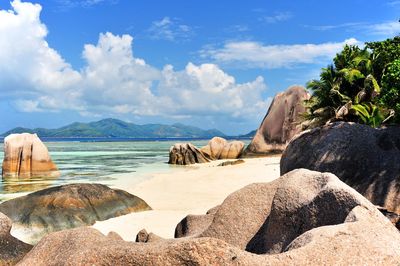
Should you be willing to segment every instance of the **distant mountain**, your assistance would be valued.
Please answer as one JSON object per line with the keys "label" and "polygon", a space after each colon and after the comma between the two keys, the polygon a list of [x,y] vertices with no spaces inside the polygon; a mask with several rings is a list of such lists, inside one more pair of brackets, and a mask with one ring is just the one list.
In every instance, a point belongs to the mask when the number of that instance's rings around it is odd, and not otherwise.
{"label": "distant mountain", "polygon": [[254,130],[248,133],[243,135],[239,135],[239,138],[253,138],[255,135],[257,130]]}
{"label": "distant mountain", "polygon": [[224,137],[225,134],[215,129],[205,130],[196,127],[179,124],[168,125],[156,124],[151,124],[139,125],[122,121],[117,119],[108,118],[96,122],[84,123],[79,123],[77,122],[60,128],[54,129],[37,128],[33,129],[18,127],[6,132],[1,135],[6,136],[13,133],[20,133],[24,132],[33,133],[37,133],[39,137],[110,137],[133,138],[210,138],[216,136]]}

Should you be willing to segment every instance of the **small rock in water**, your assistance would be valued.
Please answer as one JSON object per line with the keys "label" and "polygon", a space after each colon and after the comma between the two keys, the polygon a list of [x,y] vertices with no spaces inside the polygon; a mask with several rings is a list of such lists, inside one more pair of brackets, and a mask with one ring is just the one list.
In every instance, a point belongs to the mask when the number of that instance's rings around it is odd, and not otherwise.
{"label": "small rock in water", "polygon": [[242,159],[238,159],[240,160],[228,161],[226,161],[222,163],[218,164],[218,166],[222,166],[235,165],[244,163],[246,162]]}

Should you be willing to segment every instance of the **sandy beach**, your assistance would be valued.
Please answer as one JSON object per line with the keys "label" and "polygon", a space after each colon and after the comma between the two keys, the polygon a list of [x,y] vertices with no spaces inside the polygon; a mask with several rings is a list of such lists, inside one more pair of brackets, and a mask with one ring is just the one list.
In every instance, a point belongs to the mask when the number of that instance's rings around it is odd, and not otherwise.
{"label": "sandy beach", "polygon": [[264,182],[269,182],[279,177],[279,166],[280,156],[272,156],[263,158],[245,159],[245,163],[236,165],[222,166],[217,165],[224,161],[222,160],[209,163],[178,167],[164,173],[151,174],[149,178],[138,184],[130,186],[129,182],[117,184],[115,187],[122,189],[142,198],[151,206],[153,210],[144,212],[130,214],[110,219],[105,221],[97,222],[92,226],[105,234],[111,231],[116,232],[127,241],[134,241],[137,233],[144,228],[149,232],[152,232],[164,238],[173,238],[175,227],[178,222],[188,214],[203,214],[208,210],[216,205],[221,204],[226,197],[233,192],[251,183]]}

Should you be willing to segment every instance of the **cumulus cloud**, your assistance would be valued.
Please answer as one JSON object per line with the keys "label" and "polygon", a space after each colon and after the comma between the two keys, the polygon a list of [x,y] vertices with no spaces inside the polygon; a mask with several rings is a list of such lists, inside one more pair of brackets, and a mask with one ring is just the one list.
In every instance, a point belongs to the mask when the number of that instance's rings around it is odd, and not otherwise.
{"label": "cumulus cloud", "polygon": [[237,85],[234,78],[221,70],[217,65],[211,64],[203,64],[199,66],[189,63],[183,71],[175,71],[171,65],[165,66],[162,72],[162,78],[159,86],[161,94],[160,96],[174,100],[170,112],[176,114],[180,114],[188,112],[199,115],[206,115],[212,113],[216,113],[235,117],[251,115],[264,112],[267,105],[266,101],[262,100],[262,92],[267,88],[262,77],[257,77],[254,81]]}
{"label": "cumulus cloud", "polygon": [[272,69],[277,68],[291,67],[297,64],[306,64],[315,63],[320,60],[330,60],[336,53],[342,49],[345,44],[356,44],[360,43],[356,39],[352,38],[341,42],[331,42],[319,44],[306,44],[284,45],[264,45],[260,43],[251,41],[235,42],[228,42],[222,48],[208,47],[199,52],[203,58],[211,59],[218,63],[227,64],[238,67],[245,68],[250,68],[259,67]]}
{"label": "cumulus cloud", "polygon": [[165,17],[158,21],[153,21],[151,26],[147,31],[150,38],[155,39],[160,39],[170,41],[186,40],[193,36],[194,33],[192,27],[184,24],[180,23],[178,19],[173,19],[169,17]]}
{"label": "cumulus cloud", "polygon": [[143,60],[134,56],[132,46],[133,38],[129,35],[118,36],[108,32],[100,35],[97,44],[85,44],[83,51],[84,67],[78,71],[73,69],[56,50],[52,49],[46,41],[47,31],[46,27],[40,20],[41,6],[15,0],[12,4],[13,10],[0,10],[0,35],[8,38],[0,38],[0,83],[1,87],[0,100],[13,101],[15,107],[24,112],[35,112],[69,110],[75,110],[86,116],[112,116],[122,114],[130,114],[134,116],[160,116],[176,118],[200,117],[204,115],[218,117],[250,119],[264,113],[268,103],[261,96],[266,87],[263,77],[257,77],[254,81],[238,84],[233,77],[223,71],[218,65],[212,64],[197,65],[190,63],[182,70],[174,70],[173,66],[167,65],[162,69],[158,69],[148,64]]}
{"label": "cumulus cloud", "polygon": [[14,96],[26,95],[30,96],[47,94],[50,95],[64,94],[70,90],[81,81],[81,77],[80,73],[74,70],[54,49],[50,48],[45,39],[48,32],[46,26],[40,22],[39,16],[41,11],[40,5],[23,2],[16,0],[11,3],[13,10],[0,10],[0,35],[4,37],[0,39],[0,85],[2,89],[1,95]]}

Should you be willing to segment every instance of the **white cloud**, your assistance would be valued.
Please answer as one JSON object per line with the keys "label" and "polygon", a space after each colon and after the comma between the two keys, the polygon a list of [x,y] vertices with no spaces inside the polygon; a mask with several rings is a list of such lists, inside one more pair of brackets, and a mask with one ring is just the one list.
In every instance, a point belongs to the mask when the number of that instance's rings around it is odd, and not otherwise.
{"label": "white cloud", "polygon": [[184,114],[187,112],[199,115],[205,115],[215,113],[236,117],[252,115],[264,113],[268,103],[262,99],[262,92],[267,88],[262,77],[257,77],[254,81],[242,84],[237,84],[234,78],[221,70],[217,65],[211,64],[203,64],[199,66],[189,63],[183,71],[174,71],[173,67],[169,65],[165,66],[162,72],[162,78],[159,86],[161,92],[161,96],[171,100],[172,103],[170,112],[176,114]]}
{"label": "white cloud", "polygon": [[16,100],[14,103],[16,107],[20,110],[24,112],[40,112],[45,111],[39,107],[39,101],[29,100]]}
{"label": "white cloud", "polygon": [[59,6],[62,10],[66,10],[77,7],[81,7],[85,8],[92,7],[99,4],[109,3],[110,4],[114,4],[118,3],[119,0],[57,0]]}
{"label": "white cloud", "polygon": [[400,23],[397,21],[393,22],[387,22],[375,24],[373,24],[365,26],[369,31],[372,34],[376,35],[392,37],[396,35],[400,34]]}
{"label": "white cloud", "polygon": [[180,23],[178,19],[172,19],[169,17],[165,17],[158,21],[153,21],[149,29],[147,30],[150,38],[155,39],[161,39],[170,41],[185,40],[191,38],[194,34],[193,30],[190,26]]}
{"label": "white cloud", "polygon": [[305,27],[310,28],[314,30],[322,31],[326,31],[335,29],[339,29],[344,28],[351,29],[353,28],[365,26],[365,23],[361,22],[347,22],[349,23],[345,23],[333,25],[321,25],[315,26],[309,25],[305,25]]}
{"label": "white cloud", "polygon": [[341,42],[331,42],[319,44],[306,44],[284,45],[264,45],[260,43],[248,41],[242,42],[228,42],[221,48],[209,48],[203,49],[200,53],[203,58],[209,58],[219,63],[232,65],[237,67],[246,68],[260,67],[265,68],[274,68],[291,67],[300,64],[306,64],[315,63],[320,60],[329,60],[338,52],[342,49],[345,44],[356,44],[360,43],[356,39],[352,38]]}
{"label": "white cloud", "polygon": [[292,13],[290,12],[277,12],[273,15],[269,16],[265,16],[261,18],[261,20],[271,24],[274,23],[286,21],[293,17]]}
{"label": "white cloud", "polygon": [[371,35],[390,37],[392,37],[400,33],[400,23],[397,21],[385,21],[387,22],[375,23],[355,22],[351,22],[334,25],[323,25],[315,26],[305,25],[305,27],[320,31],[324,31],[340,29],[344,29],[350,31],[361,31]]}
{"label": "white cloud", "polygon": [[85,44],[83,51],[84,66],[80,71],[75,70],[62,58],[58,52],[50,47],[46,41],[47,31],[46,26],[39,20],[41,6],[15,0],[12,4],[13,11],[0,11],[0,36],[8,36],[0,39],[0,100],[12,101],[19,110],[25,112],[35,112],[69,110],[75,110],[86,116],[117,116],[123,114],[129,114],[133,116],[159,116],[175,118],[201,117],[205,115],[214,117],[241,118],[248,120],[265,112],[268,102],[263,99],[262,94],[266,87],[263,77],[257,77],[254,81],[239,84],[234,79],[215,64],[196,65],[189,62],[185,69],[176,71],[170,64],[159,70],[149,65],[142,59],[135,57],[132,51],[133,38],[128,35],[116,36],[109,32],[99,35],[98,44]]}
{"label": "white cloud", "polygon": [[226,29],[227,32],[246,32],[250,30],[248,26],[246,25],[240,24],[236,24],[231,26]]}
{"label": "white cloud", "polygon": [[47,32],[46,26],[40,22],[39,15],[41,10],[41,6],[17,0],[11,3],[13,10],[0,10],[0,36],[4,36],[0,40],[0,83],[2,90],[2,94],[8,95],[33,94],[49,94],[54,95],[61,92],[64,93],[69,90],[78,83],[82,79],[80,73],[74,70],[54,49],[50,48],[45,39]]}

